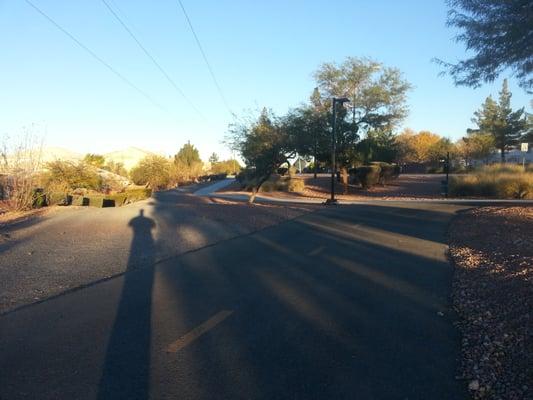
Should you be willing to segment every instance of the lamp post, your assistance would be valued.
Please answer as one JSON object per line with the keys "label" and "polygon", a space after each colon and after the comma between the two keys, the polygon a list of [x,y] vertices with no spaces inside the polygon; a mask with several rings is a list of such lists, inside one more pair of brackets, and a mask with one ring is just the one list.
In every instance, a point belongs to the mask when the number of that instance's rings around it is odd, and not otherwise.
{"label": "lamp post", "polygon": [[330,199],[327,199],[325,203],[328,205],[337,204],[337,200],[335,198],[335,184],[336,162],[336,108],[337,104],[343,104],[350,101],[347,97],[337,98],[333,97],[332,100],[332,154],[331,169],[332,167],[331,176],[331,190]]}

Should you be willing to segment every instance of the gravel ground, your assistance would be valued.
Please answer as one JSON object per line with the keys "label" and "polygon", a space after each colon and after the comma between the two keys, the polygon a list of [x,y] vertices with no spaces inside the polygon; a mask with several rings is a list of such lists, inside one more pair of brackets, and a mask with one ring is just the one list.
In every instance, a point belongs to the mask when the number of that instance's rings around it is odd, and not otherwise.
{"label": "gravel ground", "polygon": [[[137,268],[176,255],[261,229],[313,210],[315,206],[251,205],[241,202],[222,201],[191,195],[192,187],[157,193],[153,198],[120,208],[97,209],[90,207],[52,207],[47,212],[25,218],[17,218],[9,223],[0,220],[0,314],[24,305],[39,301],[77,287],[119,274],[130,268]],[[145,240],[133,242],[132,222],[140,215],[141,208],[149,222]],[[145,255],[155,249],[154,258]]]}
{"label": "gravel ground", "polygon": [[450,254],[456,266],[453,290],[453,303],[459,315],[458,327],[462,334],[462,351],[461,378],[466,380],[473,399],[503,399],[516,400],[533,399],[533,207],[487,207],[460,213],[450,227]]}

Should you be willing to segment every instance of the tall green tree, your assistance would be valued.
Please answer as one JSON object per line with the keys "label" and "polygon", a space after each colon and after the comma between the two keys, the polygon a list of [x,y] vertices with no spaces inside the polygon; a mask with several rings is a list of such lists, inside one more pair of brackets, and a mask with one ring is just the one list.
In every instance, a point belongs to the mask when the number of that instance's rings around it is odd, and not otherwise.
{"label": "tall green tree", "polygon": [[455,64],[437,60],[440,64],[445,66],[454,79],[456,84],[474,87],[478,87],[484,82],[493,82],[505,69],[510,69],[514,75],[518,78],[520,86],[529,91],[533,88],[533,80],[531,76],[533,69],[533,1],[527,0],[447,0],[450,10],[447,21],[448,25],[459,29],[460,33],[456,36],[456,40],[465,44],[466,49],[474,55]]}
{"label": "tall green tree", "polygon": [[[360,150],[365,146],[357,146],[358,142],[370,132],[392,132],[407,115],[406,93],[411,87],[409,83],[403,79],[401,72],[395,68],[386,67],[373,60],[349,57],[342,64],[328,63],[322,64],[315,73],[315,77],[320,95],[321,115],[325,120],[323,125],[328,125],[330,131],[332,117],[331,110],[331,97],[346,97],[350,99],[349,109],[342,107],[337,108],[337,130],[336,134],[337,162],[343,172],[343,180],[347,182],[346,169],[361,161],[361,155]],[[331,149],[327,145],[322,154],[327,155]],[[327,136],[331,134],[327,131],[323,133]]]}
{"label": "tall green tree", "polygon": [[389,131],[370,131],[365,138],[358,143],[357,148],[360,154],[361,160],[363,163],[367,163],[375,161],[392,162],[397,161],[399,153],[399,147],[394,134]]}
{"label": "tall green tree", "polygon": [[195,146],[188,142],[182,146],[182,147],[174,157],[175,174],[177,175],[177,180],[187,182],[199,176],[202,172],[202,168],[203,164],[198,151]]}
{"label": "tall green tree", "polygon": [[512,95],[508,88],[507,80],[505,79],[502,86],[502,89],[499,94],[499,101],[497,102],[490,96],[486,99],[480,110],[476,111],[472,120],[478,127],[477,129],[471,129],[466,132],[470,133],[477,132],[489,134],[494,138],[494,144],[500,151],[501,157],[501,161],[505,163],[505,152],[512,146],[517,145],[528,126],[526,116],[523,108],[513,111],[510,104],[510,100]]}

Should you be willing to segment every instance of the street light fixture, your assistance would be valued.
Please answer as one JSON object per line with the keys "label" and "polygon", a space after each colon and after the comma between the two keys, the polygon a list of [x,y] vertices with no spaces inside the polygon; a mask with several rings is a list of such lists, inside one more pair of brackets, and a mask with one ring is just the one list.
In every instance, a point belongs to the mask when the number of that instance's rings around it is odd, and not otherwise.
{"label": "street light fixture", "polygon": [[325,203],[328,205],[337,204],[337,200],[335,198],[335,184],[336,162],[335,158],[336,154],[336,108],[337,104],[341,104],[341,105],[350,101],[347,97],[337,98],[333,97],[332,100],[332,160],[331,165],[332,169],[331,174],[331,192],[330,199],[327,199]]}

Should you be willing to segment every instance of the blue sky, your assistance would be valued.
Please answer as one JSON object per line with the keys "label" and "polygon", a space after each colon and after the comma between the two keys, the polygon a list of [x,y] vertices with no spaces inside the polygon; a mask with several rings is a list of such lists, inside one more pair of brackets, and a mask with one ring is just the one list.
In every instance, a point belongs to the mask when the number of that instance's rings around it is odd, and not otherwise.
{"label": "blue sky", "polygon": [[[31,0],[41,9],[162,106],[163,111],[119,79],[85,52],[24,1],[0,0],[0,47],[2,54],[0,81],[0,134],[19,135],[22,126],[37,123],[46,130],[46,145],[64,147],[81,152],[104,152],[132,145],[173,155],[187,139],[197,146],[205,159],[213,150],[225,157],[230,153],[221,142],[232,118],[219,95],[176,0],[108,0],[109,4],[118,10],[145,46],[171,76],[200,114],[173,88],[106,9],[101,0]],[[450,77],[438,77],[440,67],[430,61],[434,56],[452,61],[464,57],[464,46],[453,41],[454,31],[445,26],[447,8],[442,0],[308,1],[246,1],[242,0],[208,1],[182,0],[185,6],[231,109],[237,113],[266,106],[281,114],[306,100],[314,87],[312,73],[320,63],[328,61],[341,62],[346,56],[369,57],[400,69],[415,88],[409,93],[410,114],[403,125],[418,130],[427,129],[454,139],[459,138],[470,125],[470,117],[488,94],[497,95],[502,80],[478,89],[454,87]],[[530,97],[510,79],[514,107],[528,106]]]}

